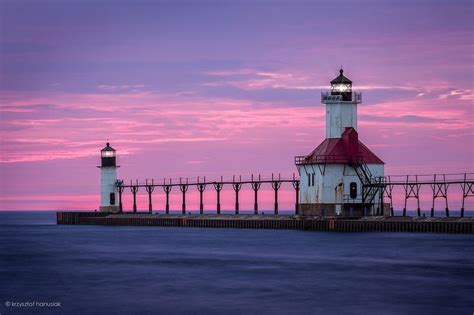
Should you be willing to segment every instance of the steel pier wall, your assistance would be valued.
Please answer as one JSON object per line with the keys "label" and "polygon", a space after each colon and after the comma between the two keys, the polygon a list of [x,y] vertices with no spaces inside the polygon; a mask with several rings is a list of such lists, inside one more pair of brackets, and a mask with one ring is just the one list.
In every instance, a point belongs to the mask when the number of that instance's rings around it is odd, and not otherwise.
{"label": "steel pier wall", "polygon": [[435,220],[399,219],[395,218],[383,219],[366,219],[316,218],[280,217],[276,219],[272,219],[265,216],[252,216],[255,218],[243,218],[228,216],[221,218],[211,217],[207,218],[188,216],[134,215],[113,215],[97,212],[57,212],[57,224],[82,225],[136,226],[184,227],[199,228],[228,228],[251,229],[276,229],[322,231],[355,232],[418,232],[474,234],[474,221],[470,220],[452,218],[448,221]]}

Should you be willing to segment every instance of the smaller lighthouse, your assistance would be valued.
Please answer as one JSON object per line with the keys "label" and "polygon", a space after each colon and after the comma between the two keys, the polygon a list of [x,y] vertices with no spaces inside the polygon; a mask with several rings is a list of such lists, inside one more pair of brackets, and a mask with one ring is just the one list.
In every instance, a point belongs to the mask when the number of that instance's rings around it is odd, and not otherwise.
{"label": "smaller lighthouse", "polygon": [[117,174],[116,170],[118,166],[116,164],[116,150],[111,147],[109,143],[106,143],[106,147],[101,150],[101,166],[98,167],[101,169],[101,200],[100,211],[105,212],[119,212],[118,199],[115,186],[117,178]]}

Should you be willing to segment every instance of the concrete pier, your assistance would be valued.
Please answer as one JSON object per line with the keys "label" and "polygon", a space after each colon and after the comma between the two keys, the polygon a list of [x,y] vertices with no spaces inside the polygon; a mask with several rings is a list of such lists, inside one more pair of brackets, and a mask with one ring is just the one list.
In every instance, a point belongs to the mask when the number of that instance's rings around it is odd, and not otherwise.
{"label": "concrete pier", "polygon": [[57,224],[74,225],[102,225],[125,226],[151,226],[174,227],[211,228],[267,229],[276,229],[322,231],[355,232],[418,232],[474,234],[474,217],[457,218],[453,217],[445,218],[419,217],[374,217],[376,216],[358,218],[318,217],[304,217],[285,215],[272,215],[222,214],[218,215],[202,214],[174,215],[164,214],[130,213],[114,214],[99,212],[57,212]]}

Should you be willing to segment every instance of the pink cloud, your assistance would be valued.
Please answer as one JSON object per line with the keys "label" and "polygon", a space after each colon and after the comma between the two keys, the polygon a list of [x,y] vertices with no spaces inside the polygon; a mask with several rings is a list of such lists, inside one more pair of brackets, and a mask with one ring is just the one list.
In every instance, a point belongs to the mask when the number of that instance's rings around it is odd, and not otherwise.
{"label": "pink cloud", "polygon": [[[323,140],[325,131],[324,109],[315,93],[315,106],[302,106],[287,100],[269,101],[202,96],[198,93],[161,93],[147,90],[131,91],[129,85],[117,87],[115,93],[2,93],[2,113],[10,115],[0,130],[0,167],[20,165],[33,165],[39,168],[41,162],[53,169],[56,162],[69,161],[75,167],[83,167],[84,159],[97,159],[99,150],[108,138],[118,150],[122,167],[119,171],[121,179],[144,178],[154,174],[162,176],[191,175],[224,176],[254,172],[294,172],[293,156],[308,153]],[[405,173],[466,171],[474,169],[472,153],[468,148],[473,138],[472,105],[469,99],[470,89],[451,89],[448,85],[434,84],[424,88],[418,97],[402,97],[359,107],[359,132],[362,140],[386,162],[388,174]],[[50,205],[56,208],[92,209],[97,207],[97,187],[81,188],[76,199],[63,190],[65,198],[61,199],[45,194],[45,199],[39,200],[26,193],[23,199],[4,199],[0,205],[5,209],[26,208],[41,209]],[[312,76],[287,74],[291,72],[265,72],[247,69],[239,72],[251,77],[256,82],[240,81],[240,89],[271,89],[277,87],[297,90],[302,87],[323,88],[305,81]],[[374,85],[369,84],[359,86],[369,91],[388,88],[412,91],[419,94],[417,88],[386,84]],[[281,195],[282,207],[293,208],[293,197],[291,189]],[[225,194],[225,208],[233,209],[233,196],[231,191]],[[197,208],[196,191],[189,194],[190,207]],[[23,177],[8,178],[20,186],[29,185]],[[272,208],[272,195],[269,191],[267,199],[262,199],[268,209]],[[180,209],[180,194],[173,196],[174,208]],[[460,198],[457,193],[450,202],[458,206]],[[216,76],[231,77],[236,74],[216,72]],[[60,174],[52,174],[57,182],[64,181]],[[246,209],[251,209],[251,203],[242,199]],[[141,196],[140,203],[146,208],[146,197]],[[47,107],[35,107],[34,104],[52,104]],[[207,204],[213,205],[211,194]],[[397,191],[397,198],[404,197]]]}

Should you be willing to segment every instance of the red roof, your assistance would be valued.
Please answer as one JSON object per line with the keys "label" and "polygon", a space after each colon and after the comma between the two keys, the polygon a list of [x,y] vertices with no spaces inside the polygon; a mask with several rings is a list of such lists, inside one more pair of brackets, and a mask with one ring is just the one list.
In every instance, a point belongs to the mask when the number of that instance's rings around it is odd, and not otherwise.
{"label": "red roof", "polygon": [[358,136],[357,131],[351,127],[346,129],[340,138],[326,138],[321,144],[302,160],[299,162],[303,164],[314,163],[338,164],[342,164],[354,162],[362,162],[366,164],[384,164],[384,162],[365,146],[362,142],[358,140]]}

